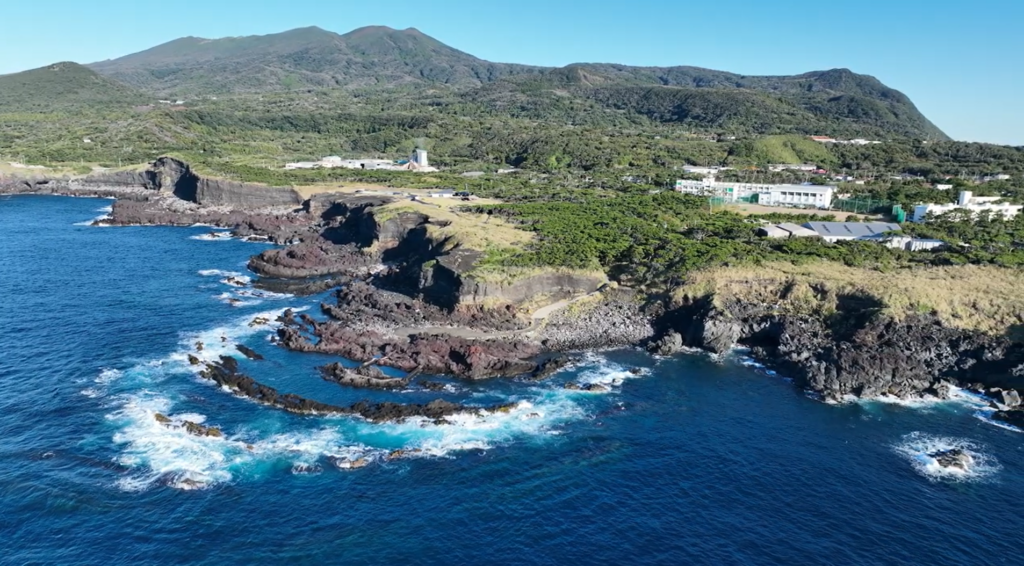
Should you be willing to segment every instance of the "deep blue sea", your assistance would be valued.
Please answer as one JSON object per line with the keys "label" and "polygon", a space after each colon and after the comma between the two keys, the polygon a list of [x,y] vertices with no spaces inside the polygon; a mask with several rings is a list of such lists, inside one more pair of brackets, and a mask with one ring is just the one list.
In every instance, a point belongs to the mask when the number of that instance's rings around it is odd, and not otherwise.
{"label": "deep blue sea", "polygon": [[[272,328],[248,326],[256,315],[306,307],[316,316],[322,297],[302,298],[264,294],[223,283],[233,273],[244,275],[246,260],[262,246],[228,239],[202,239],[208,228],[88,227],[111,201],[54,197],[0,197],[0,565],[12,564],[838,564],[1021,564],[1024,539],[1024,435],[986,423],[975,399],[911,406],[873,402],[833,406],[814,401],[783,378],[752,364],[740,353],[718,360],[700,354],[658,359],[636,351],[595,352],[547,384],[451,382],[446,398],[474,403],[520,402],[510,414],[459,418],[444,427],[422,422],[376,425],[349,418],[299,417],[236,398],[197,377],[186,358],[197,340],[204,343],[203,357],[213,358],[244,342],[268,359],[241,362],[245,372],[281,390],[342,404],[366,396],[322,381],[314,369],[331,357],[286,353],[268,342]],[[924,453],[954,446],[969,448],[978,464],[969,475],[943,474]],[[199,438],[156,422],[155,413],[223,428],[225,438]],[[611,394],[565,392],[569,380],[611,384]],[[362,457],[373,463],[359,470],[339,470],[331,460]],[[384,455],[396,448],[422,449],[418,457],[387,462]],[[403,391],[389,397],[423,402],[439,395]]]}

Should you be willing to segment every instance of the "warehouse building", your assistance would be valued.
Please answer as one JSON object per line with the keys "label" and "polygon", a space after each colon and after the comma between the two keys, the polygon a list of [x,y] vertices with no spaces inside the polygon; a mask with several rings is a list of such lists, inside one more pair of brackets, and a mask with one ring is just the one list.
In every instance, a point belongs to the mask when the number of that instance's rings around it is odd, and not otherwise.
{"label": "warehouse building", "polygon": [[835,242],[845,240],[855,240],[878,239],[887,233],[901,231],[901,227],[896,223],[873,222],[808,222],[802,226],[811,230],[828,242]]}

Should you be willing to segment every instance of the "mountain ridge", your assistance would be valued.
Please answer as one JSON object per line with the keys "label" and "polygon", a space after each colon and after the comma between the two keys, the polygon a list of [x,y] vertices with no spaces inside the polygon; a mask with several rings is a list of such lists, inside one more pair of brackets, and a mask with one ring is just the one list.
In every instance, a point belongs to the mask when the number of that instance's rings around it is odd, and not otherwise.
{"label": "mountain ridge", "polygon": [[916,108],[910,98],[873,77],[842,68],[787,75],[745,75],[693,66],[635,66],[613,63],[574,63],[560,68],[489,62],[450,46],[412,27],[400,30],[384,26],[368,26],[340,34],[313,25],[274,34],[210,39],[192,36],[175,39],[143,51],[85,66],[106,78],[153,97],[178,99],[217,95],[239,95],[327,89],[390,91],[414,100],[422,87],[437,89],[450,100],[464,100],[493,113],[507,112],[523,117],[575,123],[577,108],[590,108],[598,114],[622,113],[640,120],[681,125],[691,129],[760,134],[792,133],[879,137],[894,136],[941,140],[949,138]]}

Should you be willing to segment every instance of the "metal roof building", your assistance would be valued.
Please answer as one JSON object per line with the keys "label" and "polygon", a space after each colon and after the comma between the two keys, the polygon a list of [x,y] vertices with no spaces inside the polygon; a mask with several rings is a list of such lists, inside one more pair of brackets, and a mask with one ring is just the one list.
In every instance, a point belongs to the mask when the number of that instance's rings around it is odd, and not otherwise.
{"label": "metal roof building", "polygon": [[818,237],[817,232],[801,226],[791,223],[782,223],[775,225],[767,225],[759,228],[758,233],[759,236],[776,239],[780,239],[798,237]]}
{"label": "metal roof building", "polygon": [[815,232],[828,242],[834,242],[842,240],[868,239],[877,237],[887,232],[901,231],[901,227],[894,223],[872,222],[861,223],[849,222],[808,222],[802,226]]}
{"label": "metal roof building", "polygon": [[818,236],[818,233],[808,228],[792,223],[780,223],[777,227],[789,233],[791,237],[813,237]]}

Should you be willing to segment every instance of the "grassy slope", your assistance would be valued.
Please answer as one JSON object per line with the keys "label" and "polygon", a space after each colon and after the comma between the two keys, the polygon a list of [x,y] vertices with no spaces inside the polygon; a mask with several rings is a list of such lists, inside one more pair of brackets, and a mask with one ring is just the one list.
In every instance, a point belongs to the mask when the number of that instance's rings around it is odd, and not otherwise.
{"label": "grassy slope", "polygon": [[[784,311],[828,314],[836,311],[836,296],[842,294],[866,294],[879,300],[885,305],[882,312],[899,319],[913,313],[934,314],[948,326],[994,333],[1003,333],[1024,323],[1024,296],[1019,289],[1020,271],[990,266],[937,267],[905,269],[884,273],[872,270],[848,267],[830,262],[814,262],[801,265],[773,263],[760,267],[742,267],[713,269],[690,274],[686,285],[676,289],[674,295],[696,297],[714,294],[716,302],[721,304],[733,298],[767,304],[779,304]],[[824,288],[826,293],[814,292],[812,284]]]}

